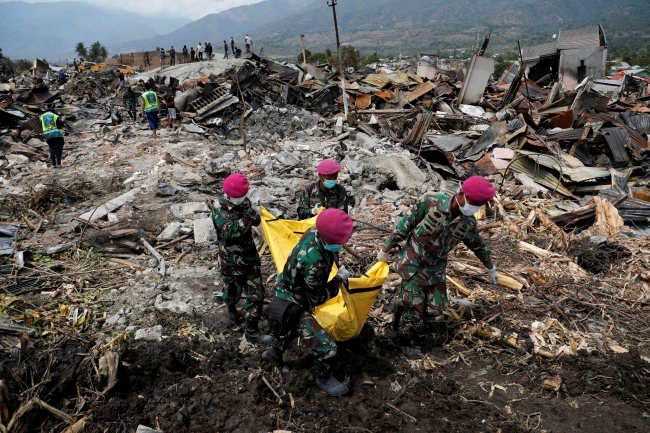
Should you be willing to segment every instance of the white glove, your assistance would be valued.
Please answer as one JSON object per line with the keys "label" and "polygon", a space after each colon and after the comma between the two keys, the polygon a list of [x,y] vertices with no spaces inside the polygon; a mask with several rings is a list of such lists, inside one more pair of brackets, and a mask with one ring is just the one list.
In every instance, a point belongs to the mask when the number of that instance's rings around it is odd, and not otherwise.
{"label": "white glove", "polygon": [[389,257],[387,253],[382,250],[380,250],[377,255],[377,261],[388,262]]}
{"label": "white glove", "polygon": [[348,280],[350,276],[350,275],[349,271],[346,270],[344,266],[341,266],[338,271],[336,276],[340,277],[344,282]]}
{"label": "white glove", "polygon": [[314,215],[318,215],[320,206],[318,204],[314,206],[315,207],[311,209],[311,214]]}
{"label": "white glove", "polygon": [[496,266],[492,267],[494,268],[488,270],[488,275],[493,284],[496,284],[498,280],[498,272]]}

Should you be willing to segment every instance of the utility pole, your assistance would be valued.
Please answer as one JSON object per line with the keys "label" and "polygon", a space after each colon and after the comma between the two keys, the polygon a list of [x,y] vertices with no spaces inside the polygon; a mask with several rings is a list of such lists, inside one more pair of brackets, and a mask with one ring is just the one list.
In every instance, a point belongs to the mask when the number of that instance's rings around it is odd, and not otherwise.
{"label": "utility pole", "polygon": [[303,59],[303,67],[305,74],[307,73],[306,66],[306,55],[304,41],[304,34],[301,34],[302,49]]}
{"label": "utility pole", "polygon": [[348,106],[346,88],[345,81],[345,77],[343,71],[342,59],[338,28],[336,10],[337,0],[331,0],[331,4],[328,0],[328,6],[333,8],[333,12],[335,29],[338,55],[339,65],[339,69],[341,76],[343,94],[344,112],[347,121],[348,113]]}

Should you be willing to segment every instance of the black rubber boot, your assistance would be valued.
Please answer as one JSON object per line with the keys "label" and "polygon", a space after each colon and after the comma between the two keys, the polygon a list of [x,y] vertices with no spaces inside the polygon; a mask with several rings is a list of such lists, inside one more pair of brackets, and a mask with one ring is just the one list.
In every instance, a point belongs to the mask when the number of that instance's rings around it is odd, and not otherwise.
{"label": "black rubber boot", "polygon": [[444,344],[447,340],[448,336],[447,332],[447,328],[445,324],[440,322],[426,322],[426,328],[434,346],[440,346]]}
{"label": "black rubber boot", "polygon": [[246,340],[251,343],[263,345],[271,344],[273,340],[272,336],[263,334],[260,333],[257,323],[253,323],[249,321],[247,321],[245,332]]}
{"label": "black rubber boot", "polygon": [[282,367],[284,365],[283,358],[283,354],[280,350],[275,347],[271,347],[273,348],[267,350],[262,353],[262,358],[263,360],[272,364],[278,367]]}
{"label": "black rubber boot", "polygon": [[413,360],[420,359],[422,355],[422,351],[418,348],[413,345],[411,341],[407,342],[398,339],[398,344],[401,350],[406,357]]}
{"label": "black rubber boot", "polygon": [[339,381],[334,377],[330,366],[324,364],[324,365],[316,367],[317,373],[316,383],[319,388],[327,392],[328,395],[333,396],[340,396],[345,394],[349,391],[348,387]]}
{"label": "black rubber boot", "polygon": [[393,314],[393,318],[392,325],[394,331],[397,331],[399,324],[400,321],[404,311],[404,306],[401,300],[397,299],[396,299],[391,302]]}
{"label": "black rubber boot", "polygon": [[226,307],[226,312],[228,319],[236,323],[240,323],[244,320],[243,319],[237,310],[235,304],[227,304]]}

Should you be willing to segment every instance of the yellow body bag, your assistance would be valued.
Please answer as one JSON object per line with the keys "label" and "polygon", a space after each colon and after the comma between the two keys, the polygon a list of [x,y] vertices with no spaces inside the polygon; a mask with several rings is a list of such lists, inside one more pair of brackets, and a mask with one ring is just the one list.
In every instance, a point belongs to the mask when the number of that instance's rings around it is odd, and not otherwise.
{"label": "yellow body bag", "polygon": [[[384,262],[378,262],[360,278],[349,278],[349,287],[341,286],[338,295],[315,309],[314,316],[321,326],[337,341],[344,341],[358,336],[366,321],[369,311],[375,300],[389,272],[388,265]],[[301,221],[283,220],[276,218],[262,207],[261,224],[265,238],[277,269],[278,274],[282,272],[285,264],[292,250],[297,244],[304,232],[315,225],[316,217]],[[334,277],[338,271],[335,264],[329,278]]]}

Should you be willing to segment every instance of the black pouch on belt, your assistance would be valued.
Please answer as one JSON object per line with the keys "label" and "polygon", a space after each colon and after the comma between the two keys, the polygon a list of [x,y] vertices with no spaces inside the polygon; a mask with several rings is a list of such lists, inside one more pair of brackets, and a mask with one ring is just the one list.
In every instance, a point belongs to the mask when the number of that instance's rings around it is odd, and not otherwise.
{"label": "black pouch on belt", "polygon": [[292,302],[283,300],[275,296],[272,301],[269,303],[267,316],[271,333],[277,337],[281,337],[286,335],[296,328],[300,315],[302,312],[302,307]]}

